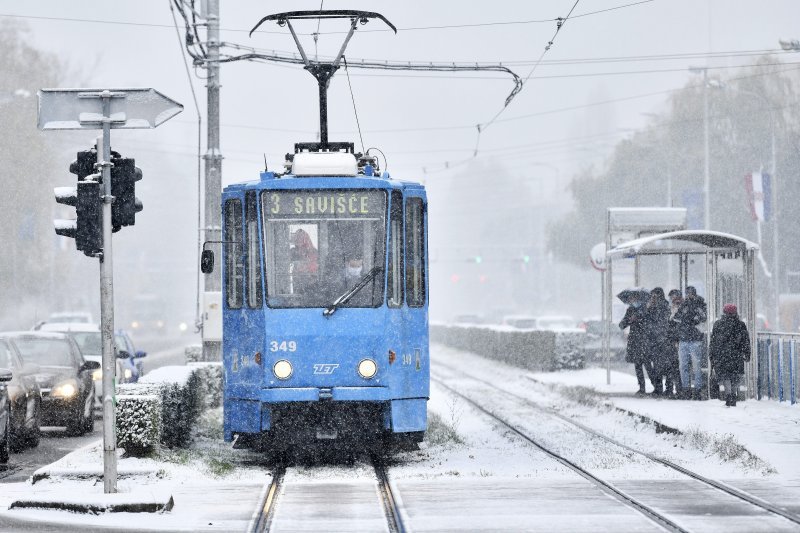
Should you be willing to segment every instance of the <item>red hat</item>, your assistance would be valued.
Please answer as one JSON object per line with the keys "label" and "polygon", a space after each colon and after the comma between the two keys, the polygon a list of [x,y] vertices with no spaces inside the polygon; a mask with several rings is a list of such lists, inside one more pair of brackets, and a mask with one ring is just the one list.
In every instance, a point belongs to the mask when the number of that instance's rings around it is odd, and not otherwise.
{"label": "red hat", "polygon": [[730,303],[723,305],[723,313],[729,315],[736,315],[738,311],[737,306],[734,304]]}

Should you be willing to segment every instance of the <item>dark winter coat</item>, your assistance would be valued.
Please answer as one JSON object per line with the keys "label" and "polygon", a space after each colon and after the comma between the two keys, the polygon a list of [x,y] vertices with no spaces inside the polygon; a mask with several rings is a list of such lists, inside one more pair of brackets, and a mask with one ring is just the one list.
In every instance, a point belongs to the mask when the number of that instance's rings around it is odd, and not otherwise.
{"label": "dark winter coat", "polygon": [[671,353],[669,343],[669,331],[670,311],[669,304],[666,299],[660,299],[655,303],[647,307],[645,315],[645,326],[647,341],[647,349],[649,357],[655,366],[661,367],[665,366],[666,361]]}
{"label": "dark winter coat", "polygon": [[686,298],[680,306],[673,319],[677,324],[677,335],[679,341],[700,341],[704,340],[705,336],[696,326],[701,323],[705,322],[707,318],[706,304],[703,298],[698,296],[693,298]]}
{"label": "dark winter coat", "polygon": [[626,361],[630,363],[642,364],[648,361],[648,345],[646,327],[645,309],[644,305],[638,308],[632,305],[628,307],[624,317],[618,326],[622,329],[630,328],[627,342]]}
{"label": "dark winter coat", "polygon": [[744,361],[750,361],[751,349],[748,331],[745,323],[735,315],[723,315],[723,317],[716,321],[713,327],[710,343],[710,359],[713,367],[719,379],[725,379],[726,376],[744,374]]}

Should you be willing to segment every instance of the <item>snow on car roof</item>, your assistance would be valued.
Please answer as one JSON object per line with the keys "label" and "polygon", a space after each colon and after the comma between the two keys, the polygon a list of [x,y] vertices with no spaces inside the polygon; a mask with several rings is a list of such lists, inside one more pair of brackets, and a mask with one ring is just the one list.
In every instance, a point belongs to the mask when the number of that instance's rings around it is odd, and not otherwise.
{"label": "snow on car roof", "polygon": [[59,322],[58,322],[52,323],[45,323],[40,326],[39,331],[66,332],[100,332],[99,324],[93,323]]}
{"label": "snow on car roof", "polygon": [[68,338],[66,333],[62,332],[54,332],[32,331],[26,330],[28,331],[18,331],[0,332],[0,337],[7,338],[13,337],[14,338],[28,337],[37,338],[63,339]]}

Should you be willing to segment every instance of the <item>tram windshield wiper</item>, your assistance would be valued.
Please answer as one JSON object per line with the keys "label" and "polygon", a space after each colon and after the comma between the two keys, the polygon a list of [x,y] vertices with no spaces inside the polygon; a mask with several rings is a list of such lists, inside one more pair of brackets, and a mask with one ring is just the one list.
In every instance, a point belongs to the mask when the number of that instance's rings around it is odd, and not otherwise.
{"label": "tram windshield wiper", "polygon": [[345,304],[363,288],[372,281],[374,277],[383,271],[383,266],[375,266],[367,273],[351,288],[346,292],[340,296],[323,311],[323,316],[328,317],[332,315],[339,307]]}

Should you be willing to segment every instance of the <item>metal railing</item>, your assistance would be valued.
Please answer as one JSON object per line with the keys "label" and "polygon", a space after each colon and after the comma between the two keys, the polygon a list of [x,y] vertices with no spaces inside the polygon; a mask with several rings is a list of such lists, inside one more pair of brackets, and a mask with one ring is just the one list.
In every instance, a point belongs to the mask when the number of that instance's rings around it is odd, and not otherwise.
{"label": "metal railing", "polygon": [[795,404],[800,394],[800,375],[798,371],[800,352],[800,333],[769,332],[759,331],[756,339],[757,353],[756,399],[764,398],[785,401]]}

